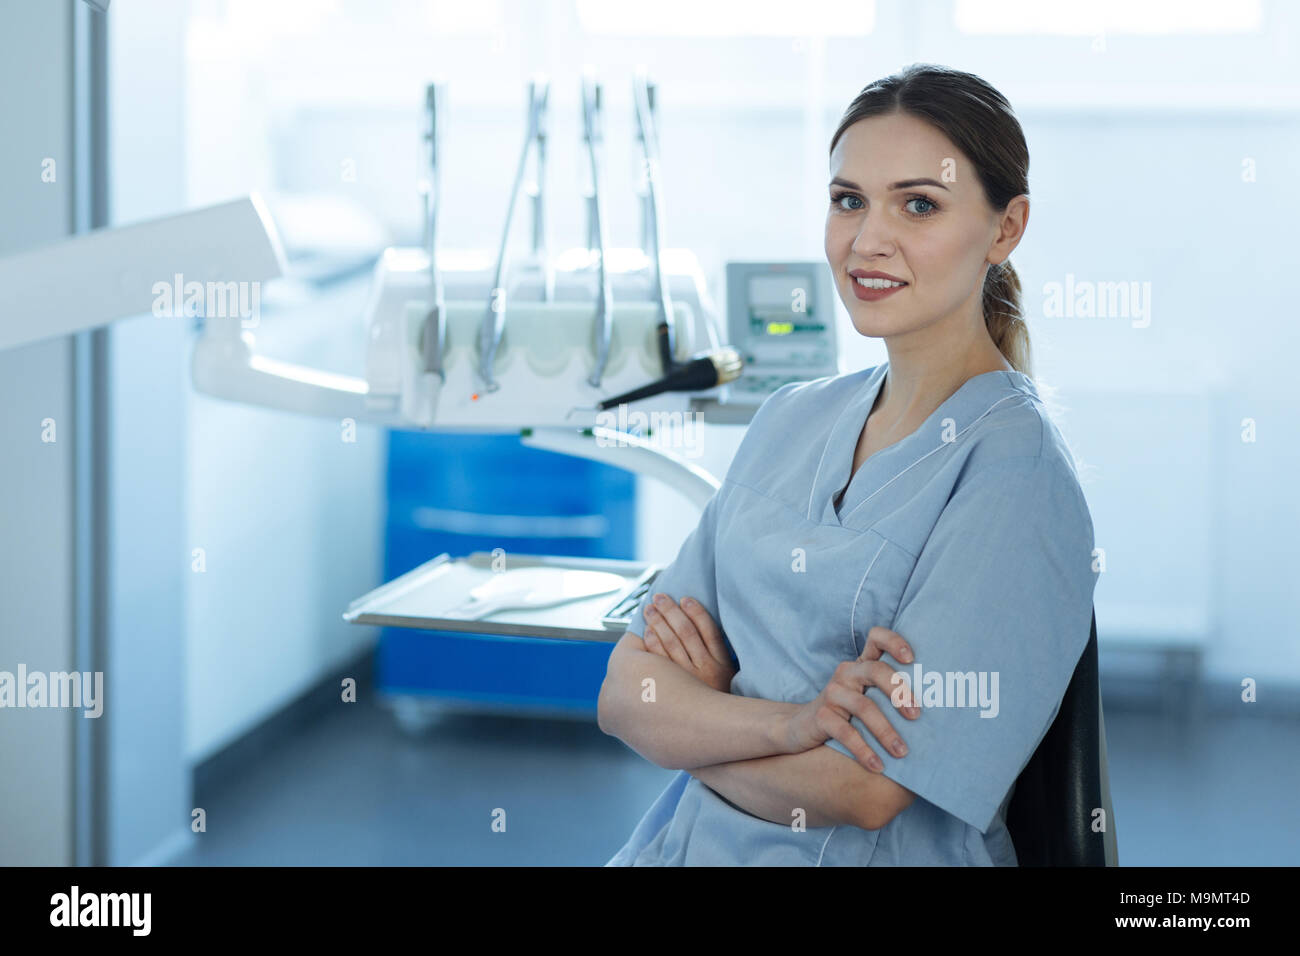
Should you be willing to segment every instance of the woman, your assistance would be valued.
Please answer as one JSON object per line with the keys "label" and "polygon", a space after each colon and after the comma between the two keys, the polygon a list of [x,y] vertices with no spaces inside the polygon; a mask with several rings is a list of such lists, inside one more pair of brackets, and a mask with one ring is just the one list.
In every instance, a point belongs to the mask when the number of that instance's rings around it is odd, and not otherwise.
{"label": "woman", "polygon": [[1016,865],[1004,818],[1014,782],[1048,729],[1089,638],[1093,590],[1093,524],[1067,446],[1049,418],[1030,375],[1029,345],[1010,257],[1023,235],[1028,216],[1028,147],[1006,98],[973,74],[916,64],[865,88],[849,106],[832,140],[825,251],[839,291],[859,334],[885,339],[889,362],[864,371],[783,386],[760,407],[719,491],[611,655],[599,705],[600,726],[660,766],[681,769],[610,864],[665,865]]}

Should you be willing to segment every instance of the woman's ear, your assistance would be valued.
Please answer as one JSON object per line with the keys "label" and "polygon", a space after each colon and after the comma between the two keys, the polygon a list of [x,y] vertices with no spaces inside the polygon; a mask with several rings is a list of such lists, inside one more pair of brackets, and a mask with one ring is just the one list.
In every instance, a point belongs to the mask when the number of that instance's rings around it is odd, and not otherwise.
{"label": "woman's ear", "polygon": [[986,260],[992,265],[999,265],[1008,259],[1023,237],[1028,222],[1029,208],[1028,196],[1022,194],[1011,199],[1006,208],[1000,215],[998,221],[998,230]]}

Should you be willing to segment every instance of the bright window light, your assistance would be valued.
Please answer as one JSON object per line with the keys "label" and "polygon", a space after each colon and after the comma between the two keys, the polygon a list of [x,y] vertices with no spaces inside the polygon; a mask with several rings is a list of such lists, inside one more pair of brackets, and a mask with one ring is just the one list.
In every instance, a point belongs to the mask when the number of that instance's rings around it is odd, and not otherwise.
{"label": "bright window light", "polygon": [[[402,5],[390,10],[383,9],[379,4],[344,6],[343,0],[223,0],[227,20],[235,32],[254,37],[270,34],[293,34],[311,30],[337,31],[337,25],[351,21],[366,25],[378,23],[400,31],[427,26],[439,36],[492,33],[501,29],[503,24],[500,0],[426,0],[418,6]],[[223,9],[222,4],[215,4],[216,11]],[[210,12],[208,17],[215,19],[218,14]]]}
{"label": "bright window light", "polygon": [[859,36],[870,33],[874,25],[875,5],[873,0],[807,0],[795,4],[784,0],[671,0],[577,0],[576,11],[585,33],[654,36],[770,36],[774,37]]}
{"label": "bright window light", "polygon": [[462,0],[434,0],[429,9],[429,22],[439,35],[452,34],[475,34],[492,33],[502,28],[503,20],[499,0],[476,0],[472,3],[467,3]]}
{"label": "bright window light", "polygon": [[1184,34],[1221,34],[1255,32],[1260,29],[1262,14],[1260,0],[1237,0],[1233,2],[1218,0],[1091,0],[1044,3],[1031,0],[956,0],[954,7],[954,24],[959,31],[969,34],[1019,34],[1093,36],[1101,33],[1159,35]]}

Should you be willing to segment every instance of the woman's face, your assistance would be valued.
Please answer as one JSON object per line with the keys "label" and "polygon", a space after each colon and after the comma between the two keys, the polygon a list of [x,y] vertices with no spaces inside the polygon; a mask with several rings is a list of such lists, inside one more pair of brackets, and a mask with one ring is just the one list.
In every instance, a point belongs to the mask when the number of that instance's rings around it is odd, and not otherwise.
{"label": "woman's face", "polygon": [[[1006,212],[1024,206],[1022,217],[992,210],[969,160],[938,129],[913,116],[897,113],[870,117],[854,123],[843,133],[830,158],[830,204],[826,222],[825,251],[838,289],[858,332],[875,338],[896,336],[947,321],[959,323],[982,316],[982,285],[987,266],[1007,258],[1021,235],[1028,202],[1018,197]],[[864,288],[851,273],[882,273],[905,284],[891,291]]]}

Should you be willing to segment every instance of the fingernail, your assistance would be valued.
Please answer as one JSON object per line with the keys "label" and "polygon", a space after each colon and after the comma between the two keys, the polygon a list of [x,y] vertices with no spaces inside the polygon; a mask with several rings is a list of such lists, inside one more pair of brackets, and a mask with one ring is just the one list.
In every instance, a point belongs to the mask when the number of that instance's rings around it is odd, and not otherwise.
{"label": "fingernail", "polygon": [[682,600],[683,606],[694,607],[696,603],[693,598],[687,597]]}
{"label": "fingernail", "polygon": [[658,613],[656,608],[652,605],[646,607],[645,614],[647,616],[654,615]]}
{"label": "fingernail", "polygon": [[910,648],[904,647],[901,651],[900,661],[904,663],[908,663],[912,662],[912,655]]}
{"label": "fingernail", "polygon": [[897,756],[904,756],[907,752],[906,745],[900,740],[894,743],[892,749]]}
{"label": "fingernail", "polygon": [[873,754],[868,760],[868,765],[874,770],[878,772],[883,770],[883,765],[879,758]]}
{"label": "fingernail", "polygon": [[657,594],[654,599],[655,603],[662,606],[668,603],[668,599],[667,595],[663,594]]}

